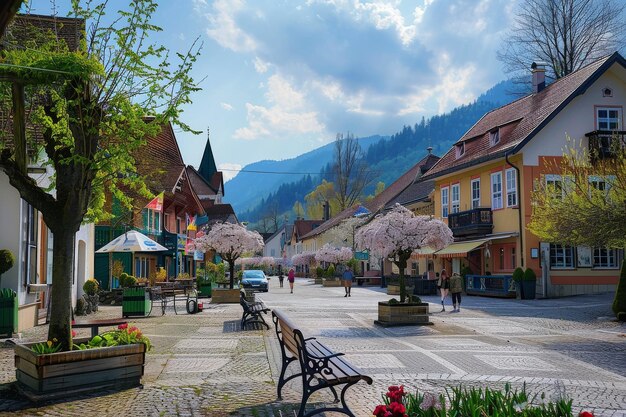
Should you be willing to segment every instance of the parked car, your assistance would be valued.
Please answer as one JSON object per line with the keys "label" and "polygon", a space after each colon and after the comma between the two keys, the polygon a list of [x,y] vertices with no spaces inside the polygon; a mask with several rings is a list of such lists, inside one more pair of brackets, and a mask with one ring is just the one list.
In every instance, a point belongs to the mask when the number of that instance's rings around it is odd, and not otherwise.
{"label": "parked car", "polygon": [[259,291],[268,292],[268,280],[263,271],[261,270],[245,270],[243,273],[241,283],[244,288],[251,288]]}

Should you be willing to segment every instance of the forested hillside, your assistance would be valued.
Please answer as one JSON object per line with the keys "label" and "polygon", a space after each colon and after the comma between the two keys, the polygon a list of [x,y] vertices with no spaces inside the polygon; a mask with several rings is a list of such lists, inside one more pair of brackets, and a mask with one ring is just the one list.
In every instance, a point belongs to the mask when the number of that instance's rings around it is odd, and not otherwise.
{"label": "forested hillside", "polygon": [[[513,90],[511,82],[501,82],[485,93],[472,103],[455,108],[451,112],[424,119],[412,126],[404,126],[401,130],[390,137],[378,137],[377,141],[370,140],[361,143],[366,161],[370,167],[376,174],[376,179],[365,192],[372,193],[377,182],[381,181],[388,185],[394,181],[416,163],[425,156],[428,147],[432,147],[434,154],[441,156],[475,123],[486,113],[517,98],[507,92]],[[294,216],[291,212],[295,201],[304,202],[304,196],[310,192],[325,179],[332,182],[333,178],[331,162],[333,145],[330,144],[309,153],[315,153],[315,165],[322,175],[308,175],[300,178],[296,181],[286,182],[273,188],[270,192],[255,191],[260,194],[256,204],[249,208],[239,207],[238,215],[240,220],[254,223],[265,217],[280,218],[280,224],[285,213],[293,220]],[[229,192],[230,181],[226,186]]]}

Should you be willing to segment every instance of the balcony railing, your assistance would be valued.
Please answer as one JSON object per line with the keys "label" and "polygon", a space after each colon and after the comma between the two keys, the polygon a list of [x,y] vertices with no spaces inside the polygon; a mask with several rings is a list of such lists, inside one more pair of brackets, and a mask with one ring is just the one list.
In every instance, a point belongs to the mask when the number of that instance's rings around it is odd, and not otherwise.
{"label": "balcony railing", "polygon": [[455,236],[482,235],[491,233],[493,229],[493,223],[492,212],[490,208],[478,208],[461,212],[448,214],[448,224],[454,235]]}
{"label": "balcony railing", "polygon": [[590,154],[593,159],[602,159],[614,157],[619,149],[624,147],[626,143],[626,131],[617,131],[598,130],[584,134],[589,140],[589,150]]}
{"label": "balcony railing", "polygon": [[516,297],[516,290],[517,286],[511,275],[466,275],[466,292],[470,295],[483,295],[509,298],[510,297]]}

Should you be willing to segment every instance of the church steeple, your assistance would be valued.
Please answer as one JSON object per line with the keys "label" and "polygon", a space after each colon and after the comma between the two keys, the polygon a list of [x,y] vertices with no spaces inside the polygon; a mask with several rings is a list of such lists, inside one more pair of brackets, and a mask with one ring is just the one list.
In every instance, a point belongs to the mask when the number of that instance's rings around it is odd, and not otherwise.
{"label": "church steeple", "polygon": [[213,176],[217,171],[215,160],[212,151],[210,141],[210,137],[209,128],[207,128],[207,140],[201,163],[199,167],[198,172],[207,182],[211,182]]}

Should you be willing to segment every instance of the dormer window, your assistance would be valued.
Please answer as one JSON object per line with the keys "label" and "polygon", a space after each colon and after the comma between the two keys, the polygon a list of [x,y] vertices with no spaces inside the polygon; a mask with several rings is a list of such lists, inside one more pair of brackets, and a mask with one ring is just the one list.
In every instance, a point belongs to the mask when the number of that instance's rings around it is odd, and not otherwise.
{"label": "dormer window", "polygon": [[464,142],[460,142],[462,143],[456,145],[456,159],[457,159],[463,156],[465,152],[465,144]]}
{"label": "dormer window", "polygon": [[490,146],[494,146],[499,143],[500,140],[499,129],[498,129],[491,131],[489,134],[490,142]]}

